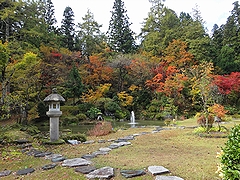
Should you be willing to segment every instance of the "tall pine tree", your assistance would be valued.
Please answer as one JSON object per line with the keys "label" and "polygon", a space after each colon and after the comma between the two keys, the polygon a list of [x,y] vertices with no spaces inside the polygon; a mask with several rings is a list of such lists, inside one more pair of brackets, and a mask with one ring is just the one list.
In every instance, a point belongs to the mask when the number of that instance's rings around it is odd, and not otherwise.
{"label": "tall pine tree", "polygon": [[63,47],[67,48],[72,51],[73,50],[74,50],[75,45],[74,41],[75,35],[75,30],[74,25],[75,27],[74,20],[74,13],[71,7],[67,6],[69,7],[66,7],[63,14],[64,18],[62,19],[61,32],[63,36],[62,43]]}
{"label": "tall pine tree", "polygon": [[126,13],[128,12],[124,9],[124,2],[121,0],[115,0],[113,8],[113,11],[111,11],[112,15],[111,20],[110,18],[109,26],[107,34],[108,34],[108,44],[112,50],[126,54],[132,52],[137,49],[136,48],[136,44],[133,35],[135,34],[134,33],[130,28],[129,18]]}
{"label": "tall pine tree", "polygon": [[48,26],[48,31],[50,32],[55,31],[55,27],[54,26],[57,22],[56,18],[54,14],[55,14],[54,10],[54,6],[51,0],[47,0],[46,2],[45,9],[46,7],[45,12],[45,21]]}
{"label": "tall pine tree", "polygon": [[82,18],[83,22],[84,23],[78,23],[78,25],[77,25],[79,29],[77,36],[77,37],[79,40],[79,45],[78,45],[82,51],[83,55],[87,56],[88,57],[95,53],[98,53],[102,51],[104,47],[103,48],[103,44],[105,37],[101,31],[100,32],[100,27],[101,29],[102,25],[99,25],[94,19],[94,15],[88,10],[86,15]]}

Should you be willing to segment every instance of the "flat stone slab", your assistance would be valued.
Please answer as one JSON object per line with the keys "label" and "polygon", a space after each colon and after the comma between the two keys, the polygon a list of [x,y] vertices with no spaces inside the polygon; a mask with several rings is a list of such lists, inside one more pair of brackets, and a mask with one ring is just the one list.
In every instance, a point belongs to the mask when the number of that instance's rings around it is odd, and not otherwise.
{"label": "flat stone slab", "polygon": [[10,175],[12,171],[10,170],[5,170],[0,172],[0,177],[2,177]]}
{"label": "flat stone slab", "polygon": [[76,168],[75,171],[75,172],[79,172],[84,174],[88,174],[93,171],[97,169],[93,166],[80,166]]}
{"label": "flat stone slab", "polygon": [[119,142],[126,142],[130,140],[134,140],[134,136],[132,135],[133,136],[128,136],[121,138],[120,138],[114,141],[118,143]]}
{"label": "flat stone slab", "polygon": [[112,150],[113,149],[107,147],[105,148],[99,148],[99,151],[108,152]]}
{"label": "flat stone slab", "polygon": [[159,175],[165,173],[169,173],[170,171],[164,167],[162,166],[150,166],[149,165],[148,170],[152,175]]}
{"label": "flat stone slab", "polygon": [[24,144],[20,144],[19,146],[22,150],[23,149],[32,147],[32,144],[28,143],[26,144],[25,142]]}
{"label": "flat stone slab", "polygon": [[16,172],[16,175],[24,175],[32,173],[36,170],[32,168],[25,168],[27,169],[23,169]]}
{"label": "flat stone slab", "polygon": [[124,146],[131,145],[131,142],[120,142],[118,143],[120,146]]}
{"label": "flat stone slab", "polygon": [[34,149],[29,149],[31,150],[26,153],[26,154],[30,156],[35,156],[36,154],[43,153],[43,152],[33,148]]}
{"label": "flat stone slab", "polygon": [[105,140],[98,140],[98,143],[105,143],[107,141]]}
{"label": "flat stone slab", "polygon": [[66,160],[66,158],[62,156],[54,158],[52,158],[51,161],[54,162],[60,162]]}
{"label": "flat stone slab", "polygon": [[120,173],[126,178],[130,178],[138,176],[141,176],[146,174],[146,172],[142,170],[121,170]]}
{"label": "flat stone slab", "polygon": [[26,139],[21,139],[14,141],[18,144],[23,144],[31,142],[30,141]]}
{"label": "flat stone slab", "polygon": [[155,180],[185,180],[181,178],[176,176],[156,176]]}
{"label": "flat stone slab", "polygon": [[85,155],[84,155],[80,158],[87,159],[91,159],[96,157],[96,155],[94,154],[87,154]]}
{"label": "flat stone slab", "polygon": [[67,140],[68,143],[72,145],[76,145],[81,144],[81,142],[77,140]]}
{"label": "flat stone slab", "polygon": [[83,166],[90,165],[92,162],[82,158],[75,158],[71,159],[67,159],[63,161],[62,166],[73,167],[79,166]]}
{"label": "flat stone slab", "polygon": [[122,146],[131,145],[131,142],[119,142],[117,143],[113,143],[109,146],[108,147],[108,148],[113,149],[114,149],[118,148]]}
{"label": "flat stone slab", "polygon": [[98,156],[99,155],[105,155],[109,153],[108,151],[95,151],[97,152],[93,152],[92,155]]}
{"label": "flat stone slab", "polygon": [[92,140],[87,141],[83,142],[83,144],[92,144],[96,141]]}
{"label": "flat stone slab", "polygon": [[51,159],[55,158],[64,157],[60,154],[51,154],[44,157],[46,159]]}
{"label": "flat stone slab", "polygon": [[44,157],[48,155],[52,154],[52,152],[43,152],[39,153],[36,153],[35,152],[34,157]]}
{"label": "flat stone slab", "polygon": [[114,169],[110,167],[104,167],[93,171],[86,175],[87,178],[90,179],[109,179],[113,177],[114,175]]}
{"label": "flat stone slab", "polygon": [[58,164],[52,163],[54,164],[49,164],[42,166],[42,168],[43,170],[47,170],[55,168],[57,165]]}

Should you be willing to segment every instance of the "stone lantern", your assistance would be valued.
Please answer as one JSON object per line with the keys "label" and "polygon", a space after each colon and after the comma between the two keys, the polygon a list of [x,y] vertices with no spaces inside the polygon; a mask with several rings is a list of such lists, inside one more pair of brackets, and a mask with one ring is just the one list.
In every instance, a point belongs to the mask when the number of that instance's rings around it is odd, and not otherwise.
{"label": "stone lantern", "polygon": [[51,142],[56,141],[59,139],[59,118],[62,114],[62,111],[60,111],[60,102],[64,102],[65,100],[61,95],[57,94],[57,90],[55,88],[52,90],[52,94],[48,95],[43,101],[47,103],[49,106],[49,111],[47,112],[46,113],[47,116],[50,117],[50,140]]}

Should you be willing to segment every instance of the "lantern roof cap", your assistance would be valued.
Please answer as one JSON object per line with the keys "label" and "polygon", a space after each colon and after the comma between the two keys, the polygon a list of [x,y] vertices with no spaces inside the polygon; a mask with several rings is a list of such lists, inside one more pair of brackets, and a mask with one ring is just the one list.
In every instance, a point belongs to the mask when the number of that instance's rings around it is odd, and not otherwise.
{"label": "lantern roof cap", "polygon": [[53,87],[52,94],[49,95],[42,101],[47,102],[56,102],[63,101],[64,103],[65,100],[61,95],[57,94],[57,90],[58,89],[54,88]]}

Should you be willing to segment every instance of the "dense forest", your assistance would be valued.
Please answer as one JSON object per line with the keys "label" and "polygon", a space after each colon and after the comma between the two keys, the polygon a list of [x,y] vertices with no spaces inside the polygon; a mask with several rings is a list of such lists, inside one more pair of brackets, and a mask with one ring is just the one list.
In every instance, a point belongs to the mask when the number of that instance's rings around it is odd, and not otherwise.
{"label": "dense forest", "polygon": [[33,121],[37,119],[46,118],[46,106],[42,100],[55,88],[67,100],[61,107],[69,120],[75,120],[94,119],[99,112],[103,113],[105,117],[113,117],[117,120],[122,119],[128,119],[132,110],[136,113],[137,119],[152,120],[160,120],[169,115],[181,119],[192,117],[197,113],[209,114],[224,111],[231,115],[237,115],[240,111],[240,7],[238,1],[232,2],[233,8],[225,23],[220,26],[214,25],[211,35],[208,34],[199,10],[194,8],[192,14],[181,12],[179,16],[171,9],[167,8],[162,0],[149,0],[152,4],[147,17],[143,21],[141,33],[136,35],[131,29],[131,24],[123,0],[115,0],[111,13],[108,31],[104,33],[100,31],[101,25],[94,20],[94,14],[88,10],[81,22],[76,22],[71,7],[65,7],[60,27],[58,27],[54,12],[54,4],[49,0],[0,0],[0,120],[12,119],[20,123]]}

